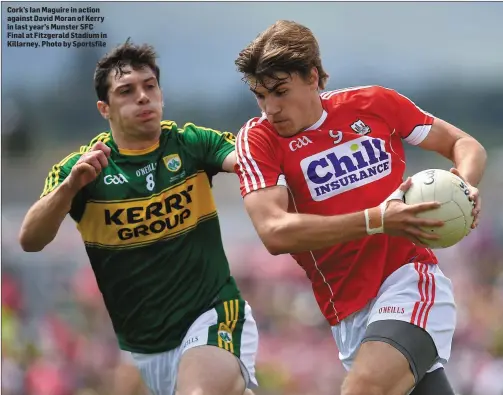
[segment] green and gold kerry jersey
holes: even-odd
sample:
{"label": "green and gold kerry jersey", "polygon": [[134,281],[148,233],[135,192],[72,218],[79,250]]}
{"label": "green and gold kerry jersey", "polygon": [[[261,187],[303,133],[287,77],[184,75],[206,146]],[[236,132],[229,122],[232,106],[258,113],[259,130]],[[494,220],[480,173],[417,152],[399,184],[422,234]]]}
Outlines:
{"label": "green and gold kerry jersey", "polygon": [[217,212],[211,190],[211,178],[220,171],[223,160],[234,150],[235,138],[232,134],[186,124],[182,130],[173,121],[162,121],[162,133],[158,144],[143,151],[119,150],[110,132],[100,134],[78,152],[72,153],[54,166],[46,179],[42,197],[54,190],[69,174],[73,165],[97,142],[101,141],[111,148],[109,163],[94,182],[87,185],[74,199],[70,214],[77,224],[120,345],[121,349],[142,353],[157,353],[177,347],[194,320],[224,294],[228,297],[239,297],[239,292],[232,277],[223,247]]}

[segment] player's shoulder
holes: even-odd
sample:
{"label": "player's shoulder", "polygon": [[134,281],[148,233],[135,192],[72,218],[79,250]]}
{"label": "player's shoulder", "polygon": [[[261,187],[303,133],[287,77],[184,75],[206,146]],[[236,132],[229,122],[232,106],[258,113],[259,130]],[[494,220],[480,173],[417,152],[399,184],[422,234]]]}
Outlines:
{"label": "player's shoulder", "polygon": [[110,132],[102,132],[97,135],[90,140],[87,144],[82,145],[77,149],[75,151],[71,152],[58,162],[55,166],[62,167],[72,167],[78,160],[82,155],[91,150],[91,149],[96,143],[101,142],[111,147],[112,140]]}
{"label": "player's shoulder", "polygon": [[184,123],[182,128],[179,128],[178,131],[183,134],[194,133],[199,134],[209,132],[209,133],[214,134],[221,135],[222,133],[220,130],[214,129],[207,126],[200,125],[190,121]]}
{"label": "player's shoulder", "polygon": [[250,139],[255,140],[269,141],[273,142],[277,135],[272,126],[267,120],[266,116],[262,115],[261,117],[254,117],[250,119],[242,126],[237,135],[237,140],[244,140],[249,141]]}
{"label": "player's shoulder", "polygon": [[186,123],[180,127],[175,121],[166,119],[161,121],[161,144],[167,146],[168,141],[177,141],[183,144],[183,142],[191,137],[191,132],[193,131],[191,123]]}
{"label": "player's shoulder", "polygon": [[378,101],[385,100],[398,93],[393,89],[378,85],[368,85],[366,86],[359,86],[322,92],[320,97],[326,108],[330,109],[342,106],[356,106],[360,108]]}
{"label": "player's shoulder", "polygon": [[160,122],[161,130],[161,136],[166,136],[174,134],[178,134],[176,133],[181,131],[180,130],[176,122],[171,120],[163,120]]}
{"label": "player's shoulder", "polygon": [[206,126],[203,126],[190,121],[185,122],[181,127],[174,121],[166,120],[161,122],[161,128],[164,133],[175,132],[182,139],[188,136],[192,137],[193,136],[201,133],[208,132],[219,134],[221,134],[220,130],[213,129]]}
{"label": "player's shoulder", "polygon": [[178,126],[176,122],[172,120],[166,120],[168,119],[164,120],[163,120],[160,122],[161,130],[165,132],[174,131],[178,130]]}
{"label": "player's shoulder", "polygon": [[178,139],[186,143],[192,143],[196,144],[205,141],[216,143],[223,139],[228,143],[235,145],[235,136],[233,133],[216,129],[210,127],[197,124],[193,122],[185,122],[181,128],[177,126],[173,126],[171,130],[176,129],[177,133]]}

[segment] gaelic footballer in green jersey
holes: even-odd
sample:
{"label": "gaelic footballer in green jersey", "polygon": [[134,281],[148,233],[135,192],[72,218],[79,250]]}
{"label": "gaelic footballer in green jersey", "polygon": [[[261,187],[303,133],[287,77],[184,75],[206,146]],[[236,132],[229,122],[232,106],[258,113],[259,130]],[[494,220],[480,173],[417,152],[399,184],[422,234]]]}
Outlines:
{"label": "gaelic footballer in green jersey", "polygon": [[210,307],[219,291],[226,288],[234,288],[234,293],[230,296],[239,299],[239,293],[230,277],[229,267],[222,245],[217,213],[211,190],[211,179],[217,173],[222,161],[234,148],[234,135],[189,125],[179,130],[174,122],[163,121],[159,144],[134,155],[117,147],[110,133],[102,133],[77,152],[70,155],[54,166],[47,177],[42,197],[51,192],[65,179],[80,156],[96,142],[101,141],[111,148],[109,164],[96,179],[81,190],[74,200],[70,214],[75,221],[83,240],[121,346],[125,350],[150,353],[159,352],[178,346],[193,320]]}
{"label": "gaelic footballer in green jersey", "polygon": [[241,352],[241,333],[246,322],[245,303],[229,271],[229,265],[223,248],[217,212],[211,189],[212,177],[221,171],[221,165],[226,156],[234,150],[235,137],[231,134],[187,124],[180,130],[174,122],[163,120],[160,143],[139,153],[118,149],[110,133],[101,133],[87,145],[54,165],[46,179],[42,197],[51,192],[63,182],[81,155],[100,140],[112,149],[108,165],[95,180],[83,188],[74,199],[70,215],[76,221],[121,348],[136,353],[160,353],[180,346],[190,327],[200,315],[214,308],[218,317],[215,323],[208,328],[207,343],[232,351],[239,359]]}
{"label": "gaelic footballer in green jersey", "polygon": [[23,250],[33,252],[40,251],[54,239],[64,218],[69,214],[76,221],[123,353],[125,363],[133,362],[153,395],[191,394],[198,393],[237,395],[250,394],[246,387],[256,384],[254,368],[259,335],[249,305],[243,300],[231,275],[222,244],[217,214],[211,191],[212,177],[219,172],[232,170],[236,161],[233,135],[188,124],[180,130],[174,122],[162,121],[163,99],[155,51],[148,45],[137,46],[126,41],[99,60],[94,75],[98,111],[109,124],[110,133],[102,133],[91,142],[55,165],[47,178],[41,198],[29,209],[22,224],[19,239]]}

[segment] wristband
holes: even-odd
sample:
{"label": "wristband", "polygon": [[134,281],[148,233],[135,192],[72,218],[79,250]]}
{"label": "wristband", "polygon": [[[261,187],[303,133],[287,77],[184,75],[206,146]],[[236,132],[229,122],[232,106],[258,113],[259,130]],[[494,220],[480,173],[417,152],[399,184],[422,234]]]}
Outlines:
{"label": "wristband", "polygon": [[368,235],[384,233],[384,215],[387,205],[390,200],[399,200],[403,201],[404,196],[404,192],[399,189],[397,189],[383,202],[377,207],[369,209],[365,209],[364,212],[366,224],[366,230]]}
{"label": "wristband", "polygon": [[386,202],[383,202],[380,206],[369,209],[365,209],[364,211],[366,226],[366,230],[368,235],[378,234],[380,233],[384,233],[383,223],[384,213],[386,206]]}

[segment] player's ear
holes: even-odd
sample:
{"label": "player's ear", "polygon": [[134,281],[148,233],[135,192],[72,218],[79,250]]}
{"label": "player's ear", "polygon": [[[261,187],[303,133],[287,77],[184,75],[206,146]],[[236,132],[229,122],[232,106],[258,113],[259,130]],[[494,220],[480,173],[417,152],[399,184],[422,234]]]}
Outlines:
{"label": "player's ear", "polygon": [[109,105],[103,101],[98,101],[97,104],[97,108],[100,113],[102,116],[104,118],[108,120],[109,118]]}
{"label": "player's ear", "polygon": [[319,82],[319,75],[318,70],[316,67],[312,67],[309,78],[309,85],[314,88],[312,89],[318,90]]}

